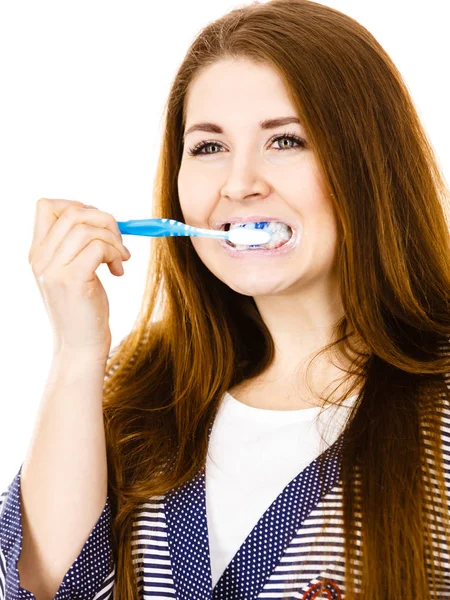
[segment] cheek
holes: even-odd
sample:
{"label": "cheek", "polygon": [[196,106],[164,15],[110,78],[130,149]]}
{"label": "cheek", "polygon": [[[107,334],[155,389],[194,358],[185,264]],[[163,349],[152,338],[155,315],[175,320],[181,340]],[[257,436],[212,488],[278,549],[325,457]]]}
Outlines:
{"label": "cheek", "polygon": [[192,220],[195,219],[196,207],[195,197],[196,197],[195,189],[190,184],[189,178],[181,169],[178,178],[178,194],[180,206],[183,217],[183,221],[186,223],[192,224]]}
{"label": "cheek", "polygon": [[184,222],[189,222],[189,224],[202,227],[209,216],[208,211],[210,208],[208,201],[212,194],[197,176],[195,178],[188,168],[180,168],[177,180],[178,194],[181,210],[184,218]]}
{"label": "cheek", "polygon": [[217,253],[217,248],[215,248],[216,241],[210,239],[198,237],[191,237],[190,239],[194,250],[200,260],[214,275],[218,276],[221,271],[221,266],[222,262],[220,257]]}
{"label": "cheek", "polygon": [[217,179],[209,173],[207,169],[199,170],[198,165],[187,163],[182,163],[179,170],[177,182],[178,182],[178,188],[187,194],[196,195],[203,193],[204,195],[208,189],[217,184]]}
{"label": "cheek", "polygon": [[317,194],[309,197],[308,201],[302,202],[301,217],[308,243],[318,251],[328,253],[334,250],[337,240],[338,231],[337,226],[337,221],[333,205],[321,194]]}

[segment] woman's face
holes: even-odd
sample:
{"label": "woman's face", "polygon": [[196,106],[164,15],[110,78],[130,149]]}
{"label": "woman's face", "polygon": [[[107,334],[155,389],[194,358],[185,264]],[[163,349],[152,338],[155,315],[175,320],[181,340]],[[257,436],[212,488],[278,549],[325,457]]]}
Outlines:
{"label": "woman's face", "polygon": [[[184,222],[195,227],[212,228],[215,221],[231,221],[236,217],[263,215],[292,223],[299,233],[300,240],[288,253],[278,256],[252,256],[250,252],[236,258],[229,255],[217,239],[190,237],[199,258],[213,274],[236,292],[253,297],[296,293],[313,285],[324,285],[332,277],[336,246],[336,222],[330,199],[323,192],[315,156],[304,134],[301,124],[295,122],[266,129],[261,127],[260,121],[289,117],[296,118],[296,113],[281,79],[274,69],[241,59],[219,61],[206,69],[193,81],[187,97],[185,137],[182,160],[178,176],[178,190]],[[198,130],[186,133],[193,125],[208,122],[220,127],[222,133]],[[190,155],[188,150],[205,143],[197,155]],[[285,137],[286,133],[300,139],[300,143]]]}

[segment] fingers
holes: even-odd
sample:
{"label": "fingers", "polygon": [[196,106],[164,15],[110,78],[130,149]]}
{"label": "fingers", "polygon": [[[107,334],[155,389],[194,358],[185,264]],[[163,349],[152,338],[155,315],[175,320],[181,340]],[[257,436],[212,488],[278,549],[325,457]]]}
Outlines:
{"label": "fingers", "polygon": [[[106,262],[109,267],[112,262],[119,261],[119,265],[115,264],[120,270],[122,261],[128,260],[130,256],[117,235],[108,229],[81,223],[77,223],[65,233],[70,224],[61,223],[57,222],[48,235],[44,243],[35,252],[32,259],[33,272],[37,277],[48,268],[61,268],[67,266],[71,263],[78,264],[75,260],[88,246],[95,251],[90,254],[89,267],[91,262],[93,272],[101,262]],[[79,272],[86,273],[85,268]],[[60,222],[65,217],[63,213]]]}
{"label": "fingers", "polygon": [[78,283],[90,282],[96,279],[95,271],[101,263],[107,263],[111,273],[117,276],[123,275],[122,257],[114,247],[99,240],[100,239],[93,240],[83,249],[66,265],[62,265],[58,256],[43,269],[42,266],[34,265],[35,274],[40,286],[49,288],[64,285],[71,289]]}
{"label": "fingers", "polygon": [[84,206],[81,202],[61,199],[54,199],[40,198],[36,204],[34,225],[32,241],[28,257],[29,264],[31,262],[31,258],[34,251],[43,241],[54,224],[58,219],[62,212],[70,206],[76,206],[80,207]]}
{"label": "fingers", "polygon": [[[116,247],[122,251],[124,247],[121,234],[116,221],[112,215],[99,210],[87,209],[81,202],[55,199],[41,198],[37,203],[33,239],[28,258],[30,264],[37,252],[41,251],[42,256],[39,256],[39,261],[44,260],[49,263],[51,259],[69,233],[71,229],[84,224],[93,226],[111,232],[110,236],[98,238],[112,244],[113,236],[116,240]],[[90,232],[92,240],[92,231],[85,228],[82,233],[77,232],[77,240],[86,240]]]}

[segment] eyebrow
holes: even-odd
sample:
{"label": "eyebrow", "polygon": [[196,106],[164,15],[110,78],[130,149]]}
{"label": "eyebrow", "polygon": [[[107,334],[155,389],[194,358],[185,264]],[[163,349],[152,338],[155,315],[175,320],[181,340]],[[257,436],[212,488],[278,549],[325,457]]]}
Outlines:
{"label": "eyebrow", "polygon": [[[266,130],[271,129],[292,123],[296,123],[300,124],[299,118],[294,117],[283,117],[277,118],[264,120],[259,123],[261,129]],[[212,133],[221,134],[224,132],[223,128],[216,124],[208,122],[204,122],[200,123],[197,123],[188,128],[184,134],[183,139],[190,133],[194,131],[203,131]]]}

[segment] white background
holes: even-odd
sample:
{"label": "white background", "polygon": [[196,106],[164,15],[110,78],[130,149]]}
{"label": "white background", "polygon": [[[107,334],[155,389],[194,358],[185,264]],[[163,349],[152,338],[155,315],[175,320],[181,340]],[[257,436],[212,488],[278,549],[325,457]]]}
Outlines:
{"label": "white background", "polygon": [[[0,493],[6,489],[24,461],[52,357],[52,329],[27,258],[32,237],[36,201],[41,197],[77,200],[113,214],[117,221],[150,217],[154,175],[162,131],[162,116],[170,84],[191,42],[204,25],[236,7],[250,3],[221,0],[177,0],[170,2],[76,0],[4,1],[0,3],[0,181],[1,319],[0,464]],[[320,2],[344,12],[368,28],[392,57],[407,83],[448,181],[450,172],[449,69],[448,1],[412,2],[408,0],[365,2],[358,0],[329,0]],[[123,277],[114,277],[103,263],[97,271],[109,297],[112,346],[116,346],[132,327],[141,302],[148,258],[148,237],[123,236],[132,254]]]}

